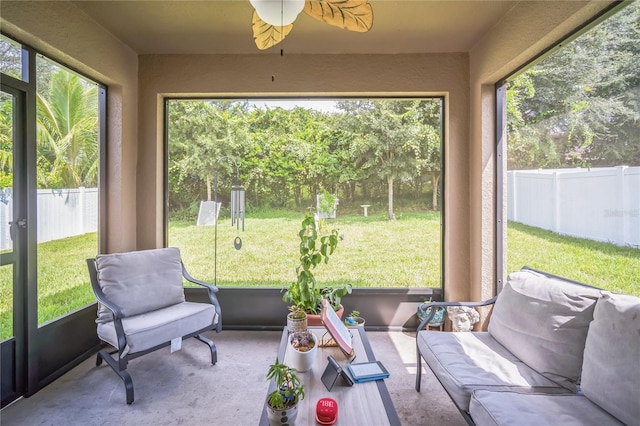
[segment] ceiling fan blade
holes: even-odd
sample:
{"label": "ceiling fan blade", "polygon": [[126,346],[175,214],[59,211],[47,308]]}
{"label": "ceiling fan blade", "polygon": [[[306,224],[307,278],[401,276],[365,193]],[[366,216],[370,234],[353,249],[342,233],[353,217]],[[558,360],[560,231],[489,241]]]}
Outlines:
{"label": "ceiling fan blade", "polygon": [[304,11],[310,16],[326,23],[340,28],[358,32],[367,32],[373,27],[373,10],[371,4],[366,0],[307,0],[305,3]]}
{"label": "ceiling fan blade", "polygon": [[293,24],[282,26],[274,26],[264,21],[260,18],[255,10],[254,11],[252,21],[252,27],[254,40],[258,49],[263,50],[269,49],[279,43],[290,33],[293,28]]}

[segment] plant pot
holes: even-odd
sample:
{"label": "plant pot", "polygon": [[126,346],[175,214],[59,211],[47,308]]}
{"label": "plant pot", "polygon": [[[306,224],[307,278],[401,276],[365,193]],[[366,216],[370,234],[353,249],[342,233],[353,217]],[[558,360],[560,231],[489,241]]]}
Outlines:
{"label": "plant pot", "polygon": [[309,350],[304,352],[300,351],[293,347],[291,343],[294,337],[294,333],[289,336],[290,352],[288,359],[288,364],[298,372],[305,372],[311,369],[316,357],[318,345],[317,340],[317,336],[311,332],[314,344],[313,348]]}
{"label": "plant pot", "polygon": [[[437,307],[434,316],[428,324],[428,326],[433,327],[439,327],[444,323],[445,309],[444,307]],[[417,314],[418,318],[422,321],[427,317],[430,312],[432,308],[430,307],[422,307],[422,305],[418,307]]]}
{"label": "plant pot", "polygon": [[298,404],[295,405],[289,408],[279,409],[272,408],[268,403],[266,406],[267,410],[267,414],[268,420],[270,426],[279,426],[287,424],[290,425],[294,425],[298,412]]}
{"label": "plant pot", "polygon": [[291,318],[290,313],[287,317],[287,328],[289,333],[293,333],[297,332],[306,331],[307,329],[307,317],[299,318]]}
{"label": "plant pot", "polygon": [[[323,324],[321,320],[321,316],[318,314],[307,314],[307,325],[310,326],[322,326]],[[336,312],[336,313],[340,319],[342,316],[344,312],[344,308],[341,304],[339,308]]]}
{"label": "plant pot", "polygon": [[[345,319],[345,324],[349,327],[364,327],[365,323],[365,319],[361,317],[349,317]],[[353,322],[352,322],[348,319],[352,318]]]}

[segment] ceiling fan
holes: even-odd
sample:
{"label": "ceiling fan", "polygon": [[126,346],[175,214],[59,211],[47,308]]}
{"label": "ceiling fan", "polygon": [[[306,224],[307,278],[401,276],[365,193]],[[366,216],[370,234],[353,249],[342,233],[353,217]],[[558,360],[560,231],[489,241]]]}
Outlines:
{"label": "ceiling fan", "polygon": [[281,42],[293,29],[293,23],[299,14],[303,11],[310,16],[327,24],[352,31],[361,32],[368,32],[373,26],[373,12],[371,4],[366,0],[249,0],[255,9],[252,20],[253,36],[257,47],[262,50],[268,49]]}

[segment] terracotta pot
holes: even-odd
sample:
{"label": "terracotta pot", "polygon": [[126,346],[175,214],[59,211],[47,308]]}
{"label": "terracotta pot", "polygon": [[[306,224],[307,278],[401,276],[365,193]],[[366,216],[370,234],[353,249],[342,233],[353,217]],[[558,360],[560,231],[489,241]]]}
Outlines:
{"label": "terracotta pot", "polygon": [[[322,326],[323,324],[320,318],[320,315],[311,314],[307,314],[307,325],[310,326]],[[344,312],[344,308],[341,304],[340,307],[336,312],[339,318],[342,318],[342,316]]]}

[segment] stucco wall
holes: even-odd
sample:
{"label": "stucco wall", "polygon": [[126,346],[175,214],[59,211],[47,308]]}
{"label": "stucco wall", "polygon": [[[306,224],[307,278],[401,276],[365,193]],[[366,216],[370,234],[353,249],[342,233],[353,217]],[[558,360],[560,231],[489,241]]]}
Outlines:
{"label": "stucco wall", "polygon": [[503,236],[496,236],[496,168],[495,84],[575,30],[610,5],[612,1],[576,1],[534,2],[520,2],[481,40],[470,50],[470,119],[469,172],[470,186],[469,201],[470,278],[471,300],[479,300],[489,298],[495,294],[496,279],[503,279],[504,271],[496,271],[496,239]]}
{"label": "stucco wall", "polygon": [[38,50],[45,55],[77,70],[89,77],[108,86],[107,170],[108,174],[107,227],[107,250],[111,252],[136,249],[136,217],[135,213],[136,199],[137,119],[138,92],[137,88],[138,58],[133,51],[91,20],[70,3],[61,1],[51,2],[15,2],[3,0],[0,5],[0,23],[4,33]]}
{"label": "stucco wall", "polygon": [[[268,55],[157,55],[141,56],[139,66],[140,110],[140,132],[138,197],[138,244],[142,249],[162,245],[162,169],[157,165],[162,164],[162,103],[165,96],[220,96],[245,97],[268,96],[357,96],[445,95],[446,117],[445,232],[445,280],[449,283],[446,298],[457,299],[467,296],[468,268],[469,253],[468,234],[468,137],[469,122],[468,59],[466,54],[450,54],[398,55]],[[156,191],[142,190],[155,185]]]}
{"label": "stucco wall", "polygon": [[481,299],[493,294],[495,279],[495,145],[494,83],[508,74],[609,5],[610,1],[519,2],[500,22],[467,53],[396,55],[182,55],[139,56],[96,24],[69,2],[15,2],[2,0],[0,16],[3,31],[108,86],[108,252],[161,246],[163,233],[163,199],[162,117],[164,96],[349,96],[444,95],[446,100],[445,181],[445,278],[447,285],[446,300]]}

